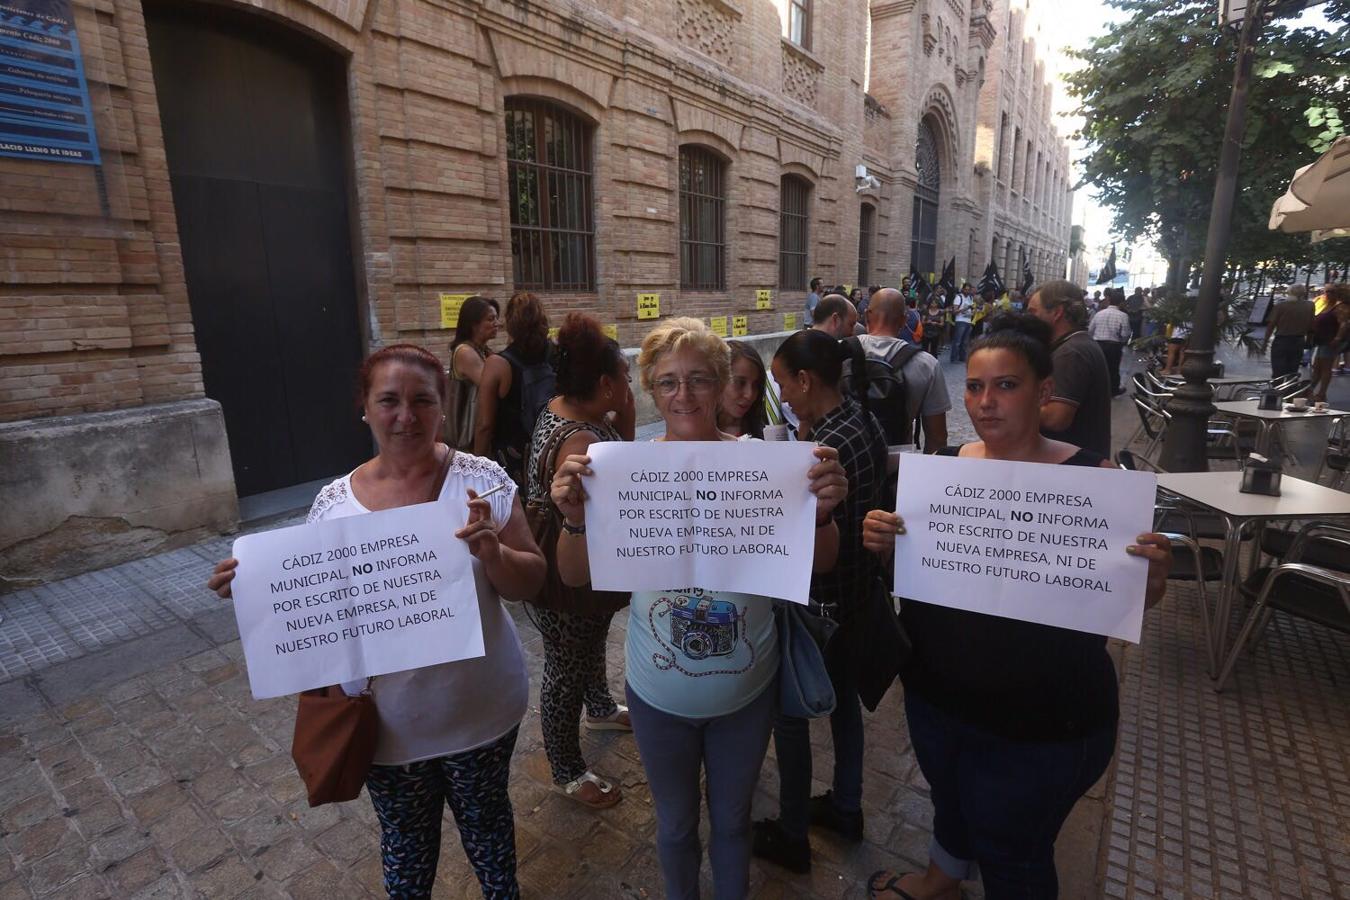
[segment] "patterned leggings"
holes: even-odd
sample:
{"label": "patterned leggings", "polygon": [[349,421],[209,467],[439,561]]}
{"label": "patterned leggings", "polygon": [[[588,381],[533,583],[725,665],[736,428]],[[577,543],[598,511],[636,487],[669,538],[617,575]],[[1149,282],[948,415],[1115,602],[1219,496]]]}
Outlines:
{"label": "patterned leggings", "polygon": [[560,785],[573,781],[588,770],[580,748],[579,725],[583,702],[590,717],[603,718],[614,714],[617,707],[608,687],[606,673],[606,640],[613,614],[585,616],[534,608],[530,610],[543,638],[545,653],[541,698],[541,721],[543,738],[554,781]]}
{"label": "patterned leggings", "polygon": [[381,847],[385,889],[393,900],[430,897],[440,850],[443,807],[447,802],[458,826],[464,851],[478,878],[484,897],[490,900],[513,900],[521,895],[517,884],[513,813],[508,793],[509,767],[519,728],[515,728],[491,744],[465,752],[401,766],[373,765],[365,783],[381,827]]}

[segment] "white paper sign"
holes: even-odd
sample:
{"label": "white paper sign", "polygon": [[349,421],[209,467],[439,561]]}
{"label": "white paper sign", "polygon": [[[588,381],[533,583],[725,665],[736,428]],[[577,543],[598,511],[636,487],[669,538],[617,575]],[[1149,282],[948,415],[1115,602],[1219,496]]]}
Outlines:
{"label": "white paper sign", "polygon": [[243,536],[234,542],[233,555],[240,561],[231,591],[253,697],[263,699],[367,677],[485,655],[469,547],[453,533],[467,521],[466,506],[438,501]]}
{"label": "white paper sign", "polygon": [[807,473],[816,461],[810,443],[720,442],[602,442],[589,447],[594,475],[585,480],[587,543],[593,587],[603,590],[664,590],[687,587],[758,594],[806,604],[808,599],[815,540],[815,497],[810,493]]}
{"label": "white paper sign", "polygon": [[896,537],[896,595],[943,606],[1140,642],[1148,561],[1125,553],[1139,534],[1151,531],[1157,479],[1151,472],[905,454],[900,457],[897,511],[905,523],[907,534]]}

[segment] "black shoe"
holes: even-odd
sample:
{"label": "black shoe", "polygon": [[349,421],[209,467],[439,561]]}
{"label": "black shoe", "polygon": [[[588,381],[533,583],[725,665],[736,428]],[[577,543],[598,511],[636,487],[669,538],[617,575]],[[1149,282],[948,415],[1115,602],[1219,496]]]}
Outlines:
{"label": "black shoe", "polygon": [[1127,393],[1127,390],[1124,388],[1118,388],[1113,392],[1113,396],[1116,397],[1121,396]]}
{"label": "black shoe", "polygon": [[828,791],[823,795],[810,798],[810,820],[812,825],[831,831],[851,842],[855,843],[863,841],[863,816],[861,811],[849,813],[837,809],[833,802],[832,791]]}
{"label": "black shoe", "polygon": [[769,819],[754,822],[752,826],[752,852],[754,856],[767,860],[791,872],[798,874],[809,874],[811,867],[809,839],[793,840],[787,836],[778,820]]}

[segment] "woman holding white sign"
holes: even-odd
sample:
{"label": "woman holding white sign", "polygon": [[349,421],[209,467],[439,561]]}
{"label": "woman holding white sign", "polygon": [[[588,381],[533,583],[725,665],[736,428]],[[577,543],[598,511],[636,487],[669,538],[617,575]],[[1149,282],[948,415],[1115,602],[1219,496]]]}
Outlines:
{"label": "woman holding white sign", "polygon": [[[908,728],[917,759],[930,788],[935,814],[928,870],[901,876],[882,870],[869,879],[869,896],[920,900],[960,898],[960,881],[974,877],[977,864],[989,900],[1012,897],[1052,898],[1058,894],[1053,842],[1074,804],[1102,775],[1114,752],[1118,706],[1117,677],[1103,636],[913,601],[903,601],[902,618],[913,644],[913,658],[902,672]],[[1050,399],[1053,382],[1048,326],[1029,316],[1004,315],[990,321],[987,334],[970,346],[964,404],[981,441],[939,452],[964,458],[1112,468],[1111,462],[1090,451],[1044,437],[1040,432],[1040,407]],[[1170,543],[1162,534],[1141,534],[1126,552],[1149,560],[1146,602],[1150,607],[1162,598],[1171,561]],[[866,515],[863,546],[890,561],[905,524],[893,513],[877,510]]]}
{"label": "woman holding white sign", "polygon": [[[366,786],[381,825],[381,846],[385,887],[392,897],[429,897],[436,873],[444,806],[449,805],[460,831],[463,846],[486,898],[518,898],[513,814],[507,790],[511,757],[528,699],[528,677],[519,637],[500,600],[520,601],[532,597],[542,584],[546,564],[531,536],[513,483],[497,463],[438,444],[446,386],[445,371],[436,356],[419,347],[400,343],[373,353],[360,368],[363,421],[368,422],[379,449],[376,457],[319,491],[307,519],[311,523],[425,502],[443,477],[437,496],[445,506],[448,524],[456,520],[451,504],[468,503],[467,522],[455,535],[469,544],[485,650],[482,657],[378,676],[368,681],[379,716],[378,739]],[[218,564],[207,587],[228,598],[238,562],[231,559]],[[342,686],[352,696],[367,688],[366,679]]]}
{"label": "woman holding white sign", "polygon": [[[770,597],[686,587],[633,593],[626,643],[627,693],[632,723],[658,815],[658,850],[667,897],[678,900],[697,897],[701,853],[699,841],[700,774],[705,771],[711,830],[709,852],[716,898],[738,900],[748,893],[751,801],[773,723],[777,699],[778,647]],[[717,426],[719,402],[730,375],[728,345],[697,319],[676,318],[662,323],[644,339],[638,362],[643,386],[650,392],[666,426],[665,441],[732,441]],[[585,532],[584,479],[593,474],[588,455],[570,455],[552,480],[551,498],[566,518],[556,551],[563,582],[579,586],[591,581]],[[833,569],[839,549],[839,532],[831,514],[848,490],[836,449],[822,447],[814,450],[818,462],[805,474],[816,497],[815,570]]]}

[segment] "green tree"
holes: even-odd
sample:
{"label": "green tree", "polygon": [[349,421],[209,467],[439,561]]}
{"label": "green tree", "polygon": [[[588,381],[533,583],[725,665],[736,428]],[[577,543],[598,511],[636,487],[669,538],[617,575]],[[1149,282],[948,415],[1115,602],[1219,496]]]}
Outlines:
{"label": "green tree", "polygon": [[[1188,269],[1202,260],[1235,60],[1236,39],[1232,32],[1218,29],[1216,0],[1108,0],[1109,4],[1130,14],[1127,20],[1113,25],[1088,48],[1073,53],[1087,64],[1067,78],[1069,94],[1078,100],[1085,123],[1080,135],[1088,147],[1082,183],[1094,185],[1102,201],[1114,210],[1114,231],[1127,241],[1150,238],[1169,263],[1169,286],[1183,287]],[[1242,273],[1273,265],[1288,265],[1347,255],[1345,239],[1311,248],[1306,235],[1286,235],[1267,230],[1270,205],[1285,191],[1294,169],[1317,159],[1350,119],[1350,0],[1334,0],[1321,8],[1331,26],[1293,28],[1279,19],[1265,26],[1257,48],[1228,260],[1230,271]]]}

